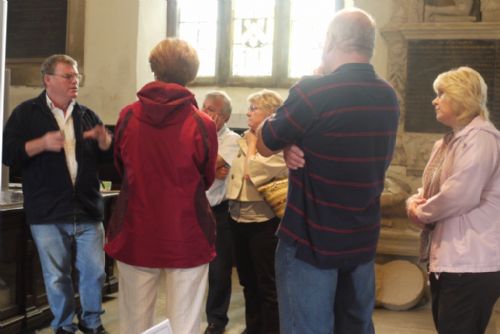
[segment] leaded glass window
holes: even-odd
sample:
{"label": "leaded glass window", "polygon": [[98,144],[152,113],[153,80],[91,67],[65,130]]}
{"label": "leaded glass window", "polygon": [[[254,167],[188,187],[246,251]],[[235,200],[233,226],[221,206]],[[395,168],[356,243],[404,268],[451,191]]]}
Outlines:
{"label": "leaded glass window", "polygon": [[313,73],[314,69],[318,67],[321,59],[322,51],[328,25],[333,16],[331,0],[314,0],[314,6],[311,5],[311,1],[303,0],[290,0],[290,42],[289,51],[288,76],[294,78]]}
{"label": "leaded glass window", "polygon": [[200,69],[196,82],[201,83],[225,85],[250,85],[272,87],[280,86],[287,87],[301,76],[312,74],[314,69],[320,65],[322,49],[328,24],[336,10],[343,7],[344,0],[167,0],[167,32],[169,36],[177,36],[186,40],[197,49],[200,59]]}
{"label": "leaded glass window", "polygon": [[217,25],[218,19],[217,0],[178,0],[178,6],[179,19],[178,30],[178,37],[187,41],[197,50],[200,61],[200,67],[198,72],[198,76],[207,77],[211,77],[215,76],[216,66]]}
{"label": "leaded glass window", "polygon": [[232,70],[232,74],[238,76],[272,76],[273,47],[274,37],[274,19],[275,5],[273,0],[233,0],[233,17]]}

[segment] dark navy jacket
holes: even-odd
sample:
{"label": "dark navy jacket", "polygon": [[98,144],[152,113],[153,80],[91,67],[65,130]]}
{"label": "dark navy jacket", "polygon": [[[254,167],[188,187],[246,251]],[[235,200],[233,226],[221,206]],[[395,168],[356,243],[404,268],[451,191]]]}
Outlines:
{"label": "dark navy jacket", "polygon": [[92,128],[102,122],[96,114],[86,107],[76,103],[72,114],[76,140],[76,158],[78,165],[78,171],[74,187],[67,166],[64,151],[56,152],[43,152],[30,158],[25,151],[25,142],[41,137],[49,131],[59,131],[56,119],[47,105],[45,90],[38,97],[24,102],[15,108],[6,124],[3,135],[3,163],[8,166],[14,166],[22,171],[22,181],[26,222],[30,224],[65,223],[76,221],[95,220],[101,221],[103,217],[103,206],[102,197],[99,191],[98,164],[101,159],[112,159],[112,147],[105,152],[100,150],[96,140],[83,140],[83,132]]}

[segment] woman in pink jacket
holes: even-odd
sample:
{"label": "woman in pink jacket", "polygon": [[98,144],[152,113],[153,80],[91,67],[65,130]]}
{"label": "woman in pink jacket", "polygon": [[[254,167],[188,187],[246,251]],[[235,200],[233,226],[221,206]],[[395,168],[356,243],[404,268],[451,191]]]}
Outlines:
{"label": "woman in pink jacket", "polygon": [[487,106],[487,86],[479,73],[468,67],[461,67],[439,75],[433,84],[437,96],[433,101],[437,120],[452,130],[436,143],[423,173],[423,187],[407,201],[407,213],[412,222],[422,228],[421,260],[428,261],[429,276],[432,296],[432,310],[435,326],[440,334],[467,334],[484,333],[492,311],[493,306],[500,294],[500,133],[490,121]]}

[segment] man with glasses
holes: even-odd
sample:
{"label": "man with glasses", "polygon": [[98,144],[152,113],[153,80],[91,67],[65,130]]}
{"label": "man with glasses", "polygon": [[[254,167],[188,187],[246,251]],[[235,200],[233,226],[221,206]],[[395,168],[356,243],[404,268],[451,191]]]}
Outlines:
{"label": "man with glasses", "polygon": [[231,295],[231,279],[233,263],[233,244],[229,220],[228,202],[226,198],[227,176],[231,165],[239,150],[238,140],[240,136],[228,128],[227,124],[232,111],[231,99],[224,91],[212,91],[207,94],[204,101],[202,110],[212,118],[216,125],[218,141],[218,154],[216,164],[215,181],[206,193],[213,213],[216,219],[216,256],[209,266],[209,280],[206,311],[208,325],[203,334],[222,334],[229,320],[227,314],[229,308]]}
{"label": "man with glasses", "polygon": [[[75,60],[66,55],[52,55],[44,61],[41,68],[42,82],[45,89],[38,97],[24,102],[17,106],[8,120],[4,130],[3,149],[3,164],[21,169],[23,188],[25,217],[39,254],[48,301],[54,318],[51,324],[56,334],[75,333],[78,329],[84,333],[107,334],[101,323],[102,286],[105,278],[103,245],[104,239],[102,198],[99,191],[98,162],[102,159],[112,159],[112,138],[95,112],[76,102],[78,94],[80,78]],[[71,271],[73,262],[77,272],[81,311],[77,314],[79,322],[77,327],[73,322],[76,310]],[[75,256],[72,260],[73,249]]]}

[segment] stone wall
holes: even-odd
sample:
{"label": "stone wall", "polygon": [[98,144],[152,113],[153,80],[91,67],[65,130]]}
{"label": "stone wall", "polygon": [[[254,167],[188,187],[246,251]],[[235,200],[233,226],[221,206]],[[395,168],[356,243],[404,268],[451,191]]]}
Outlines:
{"label": "stone wall", "polygon": [[[406,132],[404,126],[406,118],[405,101],[405,95],[413,93],[406,90],[407,83],[408,47],[408,42],[418,40],[500,40],[500,24],[496,22],[424,22],[424,0],[393,0],[392,15],[390,23],[380,29],[387,45],[387,79],[396,89],[401,105],[401,115],[396,155],[391,168],[397,166],[407,183],[411,185],[413,191],[418,187],[422,171],[427,161],[434,142],[441,137],[442,133]],[[467,65],[474,67],[474,64],[462,64]],[[422,67],[422,71],[428,70]]]}
{"label": "stone wall", "polygon": [[[382,228],[378,251],[379,255],[388,255],[398,257],[417,257],[418,250],[419,231],[409,223],[404,211],[405,203],[405,197],[415,192],[421,183],[421,175],[435,141],[442,137],[443,133],[415,132],[408,132],[405,128],[406,114],[405,95],[413,93],[406,89],[408,82],[408,41],[427,40],[500,40],[500,24],[496,22],[424,22],[424,0],[393,0],[391,18],[388,24],[382,26],[381,33],[385,41],[387,52],[387,58],[386,79],[392,84],[396,91],[401,105],[401,115],[397,138],[396,153],[389,171],[386,186],[382,200]],[[428,102],[430,108],[424,112],[434,112],[431,103],[432,97]],[[391,201],[384,203],[384,196]],[[474,67],[474,64],[462,64],[467,65]],[[422,71],[429,70],[422,67]]]}

